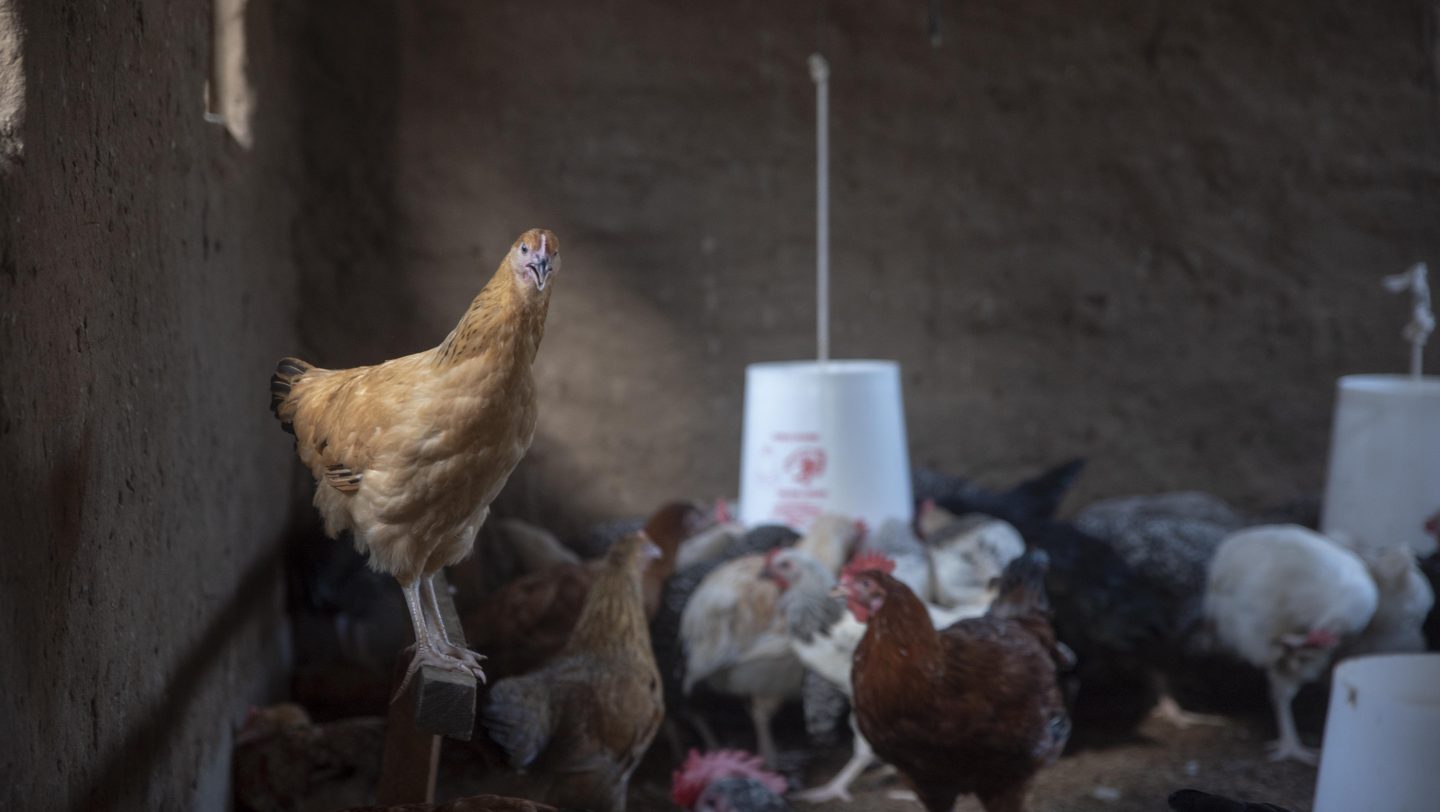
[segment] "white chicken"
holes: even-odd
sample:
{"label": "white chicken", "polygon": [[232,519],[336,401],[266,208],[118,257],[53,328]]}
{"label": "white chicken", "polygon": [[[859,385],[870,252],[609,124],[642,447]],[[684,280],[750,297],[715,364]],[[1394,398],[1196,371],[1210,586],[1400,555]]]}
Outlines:
{"label": "white chicken", "polygon": [[1360,555],[1377,587],[1379,599],[1375,613],[1367,627],[1352,640],[1344,643],[1339,652],[1340,658],[1378,653],[1422,652],[1426,647],[1423,629],[1425,620],[1434,604],[1434,593],[1412,553],[1406,547],[1396,546],[1377,550],[1361,548],[1354,551]]}
{"label": "white chicken", "polygon": [[[785,702],[799,698],[804,675],[803,667],[790,648],[784,622],[777,609],[779,590],[775,583],[760,579],[766,556],[757,554],[738,557],[719,566],[706,576],[692,594],[681,615],[680,633],[685,659],[684,693],[689,695],[695,686],[704,683],[713,690],[746,699],[756,732],[757,748],[765,762],[774,768],[777,754],[770,728],[771,719]],[[839,570],[863,533],[864,524],[832,514],[819,517],[795,546],[820,561],[832,575]]]}
{"label": "white chicken", "polygon": [[931,506],[920,523],[931,530],[926,537],[931,579],[927,607],[938,629],[962,619],[983,615],[995,597],[998,580],[1008,564],[1023,554],[1026,548],[1023,537],[1009,521],[978,515],[957,518],[943,509]]}
{"label": "white chicken", "polygon": [[1265,525],[1242,530],[1222,541],[1210,565],[1204,611],[1220,641],[1245,660],[1267,672],[1279,736],[1270,746],[1270,760],[1293,759],[1310,765],[1318,762],[1318,753],[1302,745],[1295,729],[1291,703],[1301,686],[1324,675],[1340,644],[1360,634],[1375,616],[1380,594],[1362,558],[1330,539],[1296,525]]}

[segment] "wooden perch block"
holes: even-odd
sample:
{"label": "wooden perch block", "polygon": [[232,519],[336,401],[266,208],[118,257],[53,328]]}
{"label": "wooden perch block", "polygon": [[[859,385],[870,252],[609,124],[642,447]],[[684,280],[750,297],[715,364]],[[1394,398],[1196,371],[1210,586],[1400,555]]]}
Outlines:
{"label": "wooden perch block", "polygon": [[471,738],[475,717],[477,686],[475,678],[457,673],[426,666],[419,671],[410,689],[414,693],[415,725],[421,731],[467,741]]}

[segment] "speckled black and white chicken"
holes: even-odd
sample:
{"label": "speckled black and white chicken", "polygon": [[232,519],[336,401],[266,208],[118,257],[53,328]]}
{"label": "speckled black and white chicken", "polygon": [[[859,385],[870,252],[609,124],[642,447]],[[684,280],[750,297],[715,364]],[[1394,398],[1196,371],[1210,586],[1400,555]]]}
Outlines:
{"label": "speckled black and white chicken", "polygon": [[1221,541],[1227,536],[1251,524],[1245,517],[1220,498],[1201,492],[1176,492],[1110,499],[1094,503],[1077,512],[1073,522],[1077,528],[1107,543],[1134,571],[1157,589],[1167,602],[1166,625],[1171,633],[1187,635],[1200,620],[1208,565]]}
{"label": "speckled black and white chicken", "polygon": [[1208,720],[1182,711],[1170,693],[1167,674],[1173,675],[1187,659],[1209,657],[1201,630],[1208,566],[1223,539],[1250,524],[1246,517],[1218,497],[1200,492],[1175,492],[1110,499],[1091,504],[1077,513],[1073,523],[1079,530],[1105,543],[1150,587],[1157,600],[1160,634],[1158,644],[1146,659],[1160,682],[1156,685],[1162,716],[1180,725]]}

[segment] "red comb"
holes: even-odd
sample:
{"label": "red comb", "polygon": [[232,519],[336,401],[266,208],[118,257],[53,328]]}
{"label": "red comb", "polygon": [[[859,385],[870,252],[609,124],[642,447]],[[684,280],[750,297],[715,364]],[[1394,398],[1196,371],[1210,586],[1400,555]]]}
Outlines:
{"label": "red comb", "polygon": [[855,575],[868,570],[879,570],[888,574],[893,572],[896,565],[894,561],[881,553],[873,552],[856,553],[841,571],[843,575]]}
{"label": "red comb", "polygon": [[722,498],[717,498],[714,507],[714,517],[717,522],[722,523],[729,523],[733,521],[727,502]]}
{"label": "red comb", "polygon": [[757,756],[742,750],[720,750],[702,754],[691,748],[684,764],[672,774],[672,798],[676,804],[687,810],[692,808],[708,785],[713,782],[728,777],[748,777],[756,780],[778,795],[783,795],[788,789],[788,783],[785,778],[764,768],[763,760]]}

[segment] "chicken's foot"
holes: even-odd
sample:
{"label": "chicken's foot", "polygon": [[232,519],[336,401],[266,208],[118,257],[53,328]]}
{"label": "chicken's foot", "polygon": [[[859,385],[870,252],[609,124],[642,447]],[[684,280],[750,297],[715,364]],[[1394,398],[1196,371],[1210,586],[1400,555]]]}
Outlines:
{"label": "chicken's foot", "polygon": [[434,583],[435,574],[420,579],[424,607],[429,613],[427,623],[432,633],[432,644],[439,653],[461,664],[464,669],[484,684],[486,678],[481,665],[484,656],[451,642],[443,615],[440,609]]}
{"label": "chicken's foot", "polygon": [[1280,737],[1267,745],[1268,756],[1271,761],[1292,760],[1312,766],[1318,764],[1318,751],[1304,746],[1300,742],[1293,718],[1292,704],[1299,687],[1298,680],[1281,675],[1272,668],[1267,674],[1270,684],[1271,696]]}
{"label": "chicken's foot", "polygon": [[444,670],[458,672],[468,675],[473,673],[469,665],[463,661],[438,650],[436,635],[427,625],[426,614],[421,595],[421,582],[429,579],[420,579],[407,585],[402,583],[402,589],[412,622],[416,643],[411,647],[414,653],[403,678],[391,698],[392,704],[403,695],[414,676],[424,666],[429,665]]}
{"label": "chicken's foot", "polygon": [[796,793],[792,797],[798,800],[810,803],[823,803],[832,800],[838,800],[849,803],[852,799],[848,789],[853,782],[875,759],[872,748],[859,731],[852,712],[851,717],[851,726],[854,733],[852,757],[842,769],[825,785]]}

